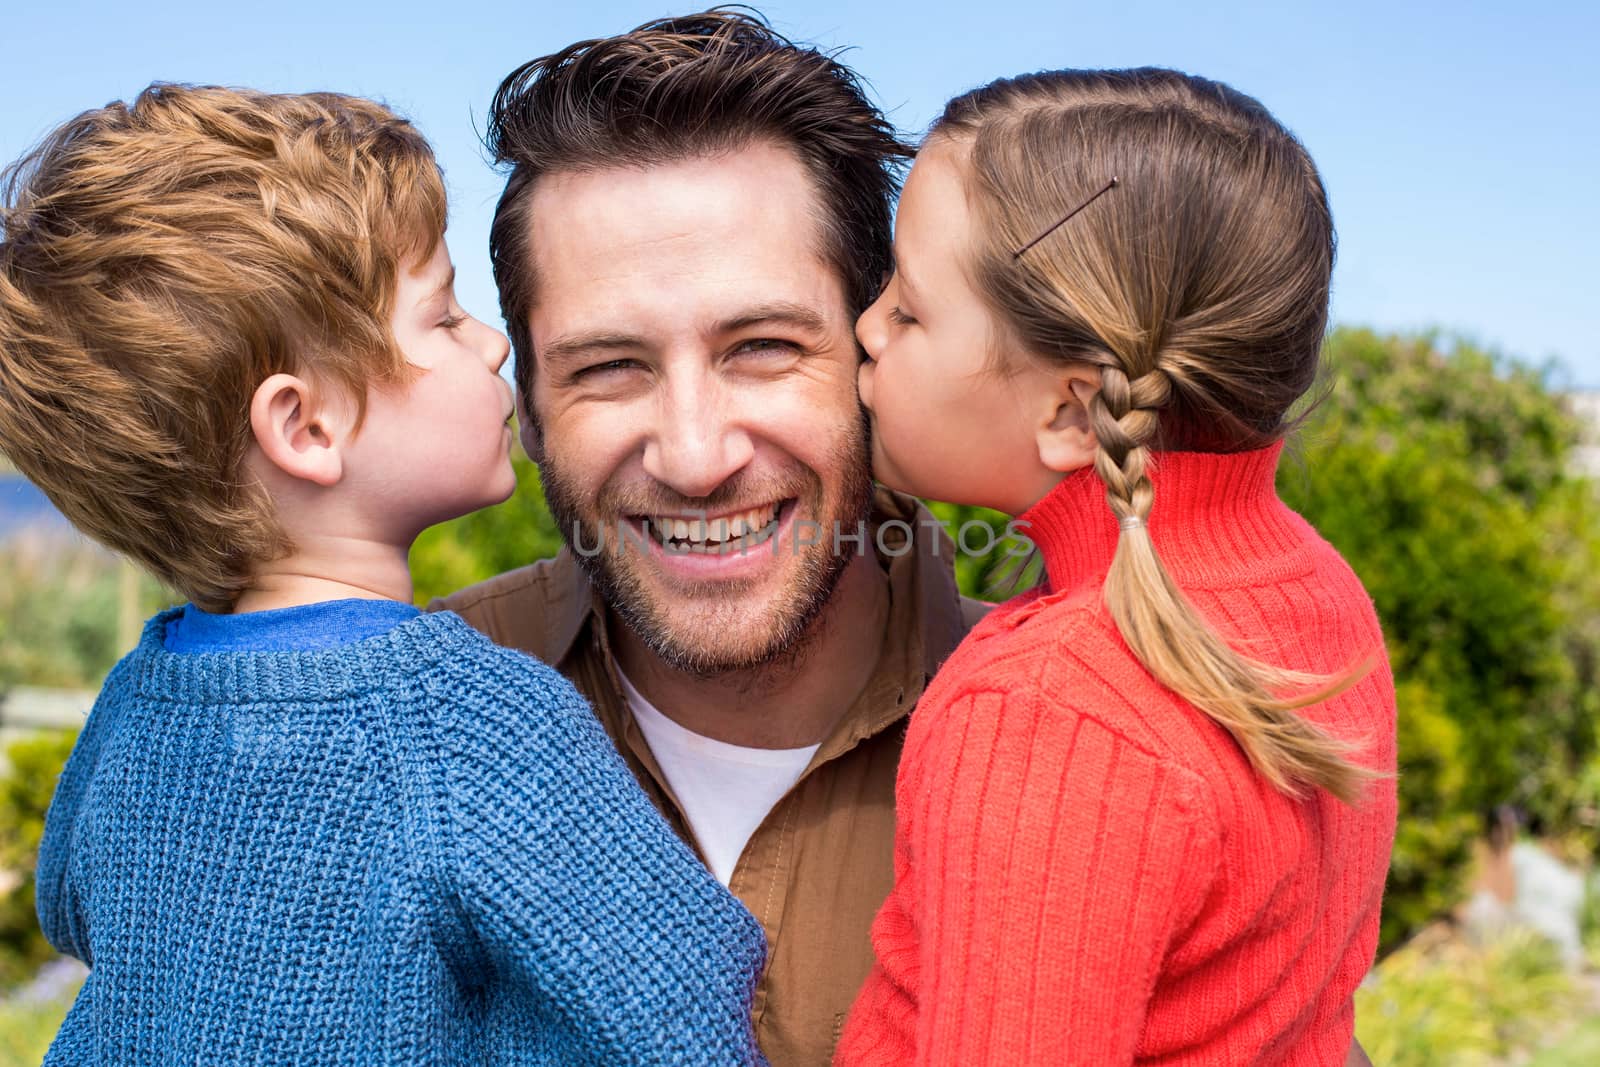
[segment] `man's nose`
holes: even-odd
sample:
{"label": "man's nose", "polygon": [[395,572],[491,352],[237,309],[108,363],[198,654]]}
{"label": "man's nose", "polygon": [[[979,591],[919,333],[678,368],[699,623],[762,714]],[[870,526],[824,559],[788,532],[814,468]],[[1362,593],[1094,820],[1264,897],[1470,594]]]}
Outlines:
{"label": "man's nose", "polygon": [[731,416],[722,391],[703,382],[671,391],[664,409],[659,426],[646,445],[643,462],[646,473],[684,497],[705,497],[747,465],[753,457],[754,445],[749,435]]}

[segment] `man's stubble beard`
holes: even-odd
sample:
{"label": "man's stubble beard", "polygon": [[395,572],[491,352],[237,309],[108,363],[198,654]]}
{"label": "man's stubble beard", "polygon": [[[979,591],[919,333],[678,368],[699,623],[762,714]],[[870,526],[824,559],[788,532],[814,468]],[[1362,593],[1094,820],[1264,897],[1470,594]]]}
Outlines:
{"label": "man's stubble beard", "polygon": [[[724,627],[766,628],[765,642],[729,642],[716,625],[696,625],[697,634],[684,634],[682,625],[674,625],[671,607],[655,602],[637,566],[627,566],[621,556],[630,551],[641,561],[642,549],[616,537],[621,513],[601,518],[583,506],[584,498],[547,449],[539,468],[547,505],[565,541],[587,547],[605,543],[605,551],[573,553],[604,602],[669,668],[702,678],[797,663],[853,556],[869,549],[869,542],[846,541],[835,552],[835,532],[854,537],[869,516],[872,498],[870,425],[864,410],[832,458],[840,479],[835,514],[827,514],[827,490],[814,470],[805,468],[810,487],[797,499],[797,517],[815,509],[812,519],[822,525],[821,542],[803,549],[797,570],[765,617],[750,618],[734,610]],[[779,555],[795,552],[793,544],[775,547]],[[791,536],[798,535],[798,521],[791,525]],[[771,551],[765,545],[750,551]],[[736,586],[728,591],[736,599]]]}

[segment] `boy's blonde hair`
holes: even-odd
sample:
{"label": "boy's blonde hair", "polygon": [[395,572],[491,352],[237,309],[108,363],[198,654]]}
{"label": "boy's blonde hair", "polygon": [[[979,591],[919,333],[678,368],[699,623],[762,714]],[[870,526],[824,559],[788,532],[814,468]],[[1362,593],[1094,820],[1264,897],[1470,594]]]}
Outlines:
{"label": "boy's blonde hair", "polygon": [[253,568],[292,549],[264,491],[244,472],[253,391],[274,372],[298,373],[349,395],[361,412],[369,385],[408,377],[388,323],[400,269],[431,256],[445,228],[447,196],[431,150],[418,131],[378,103],[335,94],[276,95],[245,90],[154,84],[129,105],[119,102],[73,118],[5,173],[0,211],[0,448],[84,533],[136,559],[203,608],[225,611],[247,585]]}
{"label": "boy's blonde hair", "polygon": [[[1153,448],[1232,453],[1279,441],[1293,426],[1295,405],[1317,379],[1335,244],[1324,186],[1305,149],[1257,101],[1226,86],[1164,69],[1125,71],[1057,71],[1001,80],[951,101],[932,131],[964,151],[976,236],[969,270],[1010,336],[1038,359],[1097,368],[1101,386],[1089,408],[1098,446],[1094,463],[1122,532],[1103,592],[1107,607],[1127,645],[1155,678],[1228,729],[1265,780],[1290,794],[1317,785],[1349,801],[1370,774],[1346,759],[1349,749],[1296,712],[1350,685],[1363,671],[1358,666],[1330,680],[1255,661],[1232,649],[1195,610],[1167,573],[1146,524],[1159,493],[1149,474]],[[1061,224],[1115,176],[1119,183]]]}

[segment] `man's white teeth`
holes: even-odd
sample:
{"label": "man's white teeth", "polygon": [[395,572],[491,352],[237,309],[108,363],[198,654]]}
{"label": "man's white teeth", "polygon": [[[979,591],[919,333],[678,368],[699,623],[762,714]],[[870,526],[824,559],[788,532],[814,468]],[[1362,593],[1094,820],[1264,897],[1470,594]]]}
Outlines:
{"label": "man's white teeth", "polygon": [[779,505],[772,504],[734,515],[710,520],[699,518],[688,520],[665,516],[657,516],[651,525],[665,539],[688,542],[691,547],[719,547],[743,538],[755,538],[766,532],[775,520]]}
{"label": "man's white teeth", "polygon": [[730,524],[732,536],[756,535],[766,531],[775,521],[779,506],[775,504],[753,509],[733,518]]}

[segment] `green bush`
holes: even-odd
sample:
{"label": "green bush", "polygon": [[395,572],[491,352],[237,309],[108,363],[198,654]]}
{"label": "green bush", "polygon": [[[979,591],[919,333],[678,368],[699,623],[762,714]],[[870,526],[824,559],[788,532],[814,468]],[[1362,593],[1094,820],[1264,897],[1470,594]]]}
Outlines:
{"label": "green bush", "polygon": [[37,1067],[42,1061],[76,995],[77,988],[74,984],[60,998],[42,1003],[0,1003],[0,1067]]}
{"label": "green bush", "polygon": [[1355,995],[1356,1034],[1373,1063],[1389,1067],[1491,1067],[1540,1043],[1552,1027],[1583,1006],[1578,984],[1562,968],[1552,944],[1536,934],[1516,930],[1480,948],[1455,938],[1425,936],[1385,958]]}
{"label": "green bush", "polygon": [[1600,1016],[1591,1016],[1579,1022],[1571,1031],[1562,1035],[1553,1046],[1542,1049],[1527,1061],[1527,1067],[1591,1067],[1600,1061]]}
{"label": "green bush", "polygon": [[1382,944],[1387,948],[1454,907],[1464,896],[1464,884],[1471,859],[1471,843],[1484,825],[1466,797],[1470,764],[1463,758],[1460,726],[1448,714],[1440,697],[1419,680],[1405,678],[1397,683],[1398,746],[1403,766],[1401,792],[1405,811],[1397,826],[1382,917]]}
{"label": "green bush", "polygon": [[0,762],[0,870],[6,879],[0,886],[0,990],[30,977],[39,965],[55,954],[38,929],[34,900],[34,869],[46,814],[60,771],[76,739],[76,732],[48,731],[24,736],[8,745]]}
{"label": "green bush", "polygon": [[[65,543],[19,539],[0,546],[0,694],[13,685],[94,689],[124,651],[118,632],[121,563],[113,556],[80,540]],[[136,588],[138,618],[143,619],[175,599],[153,579],[140,574]]]}
{"label": "green bush", "polygon": [[0,556],[0,691],[14,684],[71,687],[88,685],[102,677],[117,658],[115,625],[117,585],[114,560],[99,551],[79,546],[63,547],[25,542],[11,544]]}
{"label": "green bush", "polygon": [[[962,537],[962,531],[967,528],[966,545],[975,551],[970,554],[957,547],[955,570],[958,585],[963,594],[980,599],[994,601],[1005,599],[1021,588],[1025,588],[1042,574],[1042,566],[1036,553],[1027,553],[1025,542],[1004,536],[1010,519],[1001,513],[977,507],[928,501],[929,510],[943,523],[952,540]],[[972,523],[989,526],[990,534],[984,537]],[[991,544],[988,552],[976,555],[976,549]]]}
{"label": "green bush", "polygon": [[1400,820],[1386,902],[1384,948],[1455,903],[1480,813],[1496,804],[1513,803],[1540,817],[1546,833],[1593,835],[1600,777],[1594,770],[1600,650],[1600,509],[1593,486],[1570,469],[1579,426],[1542,374],[1463,344],[1447,351],[1431,337],[1381,337],[1368,331],[1339,330],[1326,345],[1333,390],[1300,437],[1302,462],[1286,461],[1279,477],[1283,496],[1344,554],[1366,585],[1382,620],[1399,687]]}

